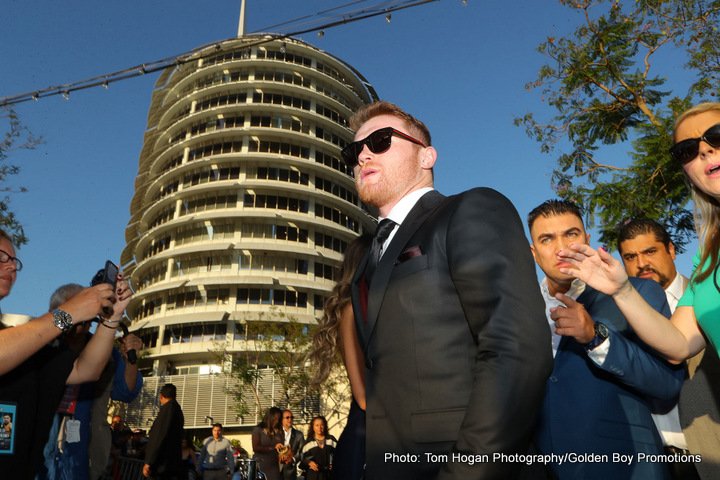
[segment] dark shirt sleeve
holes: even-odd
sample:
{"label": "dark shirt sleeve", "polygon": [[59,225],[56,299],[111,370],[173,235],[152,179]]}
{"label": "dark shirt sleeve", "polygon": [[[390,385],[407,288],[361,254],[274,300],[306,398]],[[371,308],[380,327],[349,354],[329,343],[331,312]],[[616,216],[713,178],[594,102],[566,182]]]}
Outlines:
{"label": "dark shirt sleeve", "polygon": [[233,473],[235,465],[233,454],[233,449],[232,445],[229,440],[226,439],[226,440],[228,444],[226,450],[226,457],[227,467],[231,473],[232,471]]}
{"label": "dark shirt sleeve", "polygon": [[300,431],[295,432],[296,441],[293,447],[294,461],[295,463],[299,463],[301,458],[302,450],[304,443],[304,438]]}

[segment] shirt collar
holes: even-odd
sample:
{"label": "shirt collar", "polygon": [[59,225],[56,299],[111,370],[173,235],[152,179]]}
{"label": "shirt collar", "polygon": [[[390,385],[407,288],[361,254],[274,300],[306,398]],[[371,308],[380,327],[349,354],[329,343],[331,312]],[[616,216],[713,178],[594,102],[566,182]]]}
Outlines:
{"label": "shirt collar", "polygon": [[677,300],[681,298],[683,294],[687,284],[687,279],[678,272],[673,280],[669,286],[665,290],[666,294],[670,295]]}
{"label": "shirt collar", "polygon": [[434,189],[431,187],[425,187],[413,191],[404,196],[390,211],[387,217],[379,217],[378,222],[384,218],[389,218],[399,225],[403,222],[412,209],[422,196]]}
{"label": "shirt collar", "polygon": [[[585,291],[586,284],[579,279],[574,279],[571,284],[570,289],[564,294],[566,295],[574,300],[575,300]],[[547,277],[544,277],[540,284],[541,288],[541,292],[546,303],[547,304],[556,303],[560,302],[556,298],[550,295],[548,287]]]}

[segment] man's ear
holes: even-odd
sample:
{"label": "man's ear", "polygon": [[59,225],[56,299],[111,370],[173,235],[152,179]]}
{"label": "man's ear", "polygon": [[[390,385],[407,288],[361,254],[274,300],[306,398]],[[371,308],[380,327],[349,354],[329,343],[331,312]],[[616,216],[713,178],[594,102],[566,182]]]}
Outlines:
{"label": "man's ear", "polygon": [[433,168],[437,159],[437,152],[435,148],[431,146],[422,149],[421,156],[421,167],[428,170]]}
{"label": "man's ear", "polygon": [[534,246],[535,245],[531,243],[530,245],[530,249],[534,259],[537,263],[536,252]]}

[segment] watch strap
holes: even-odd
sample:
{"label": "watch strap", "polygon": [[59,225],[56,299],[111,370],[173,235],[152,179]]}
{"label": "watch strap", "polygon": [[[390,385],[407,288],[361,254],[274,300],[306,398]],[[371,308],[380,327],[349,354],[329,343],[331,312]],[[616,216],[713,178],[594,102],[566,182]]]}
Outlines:
{"label": "watch strap", "polygon": [[595,334],[591,341],[584,345],[587,352],[593,350],[601,344],[608,338],[609,334],[608,329],[605,325],[600,322],[596,322],[594,325],[594,332]]}

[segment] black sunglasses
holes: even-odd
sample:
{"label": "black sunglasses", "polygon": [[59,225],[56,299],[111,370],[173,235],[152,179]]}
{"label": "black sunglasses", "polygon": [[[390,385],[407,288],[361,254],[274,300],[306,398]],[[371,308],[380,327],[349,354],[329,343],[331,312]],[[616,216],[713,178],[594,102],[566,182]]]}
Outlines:
{"label": "black sunglasses", "polygon": [[716,124],[705,131],[701,137],[687,139],[677,143],[672,146],[669,151],[673,159],[683,164],[684,164],[694,159],[698,156],[700,142],[703,141],[715,148],[720,148],[720,124]]}
{"label": "black sunglasses", "polygon": [[391,147],[391,138],[394,135],[426,148],[424,143],[417,139],[391,127],[384,127],[373,132],[364,139],[350,143],[341,152],[343,159],[350,168],[357,166],[359,162],[358,158],[365,144],[371,152],[377,154],[386,152]]}

